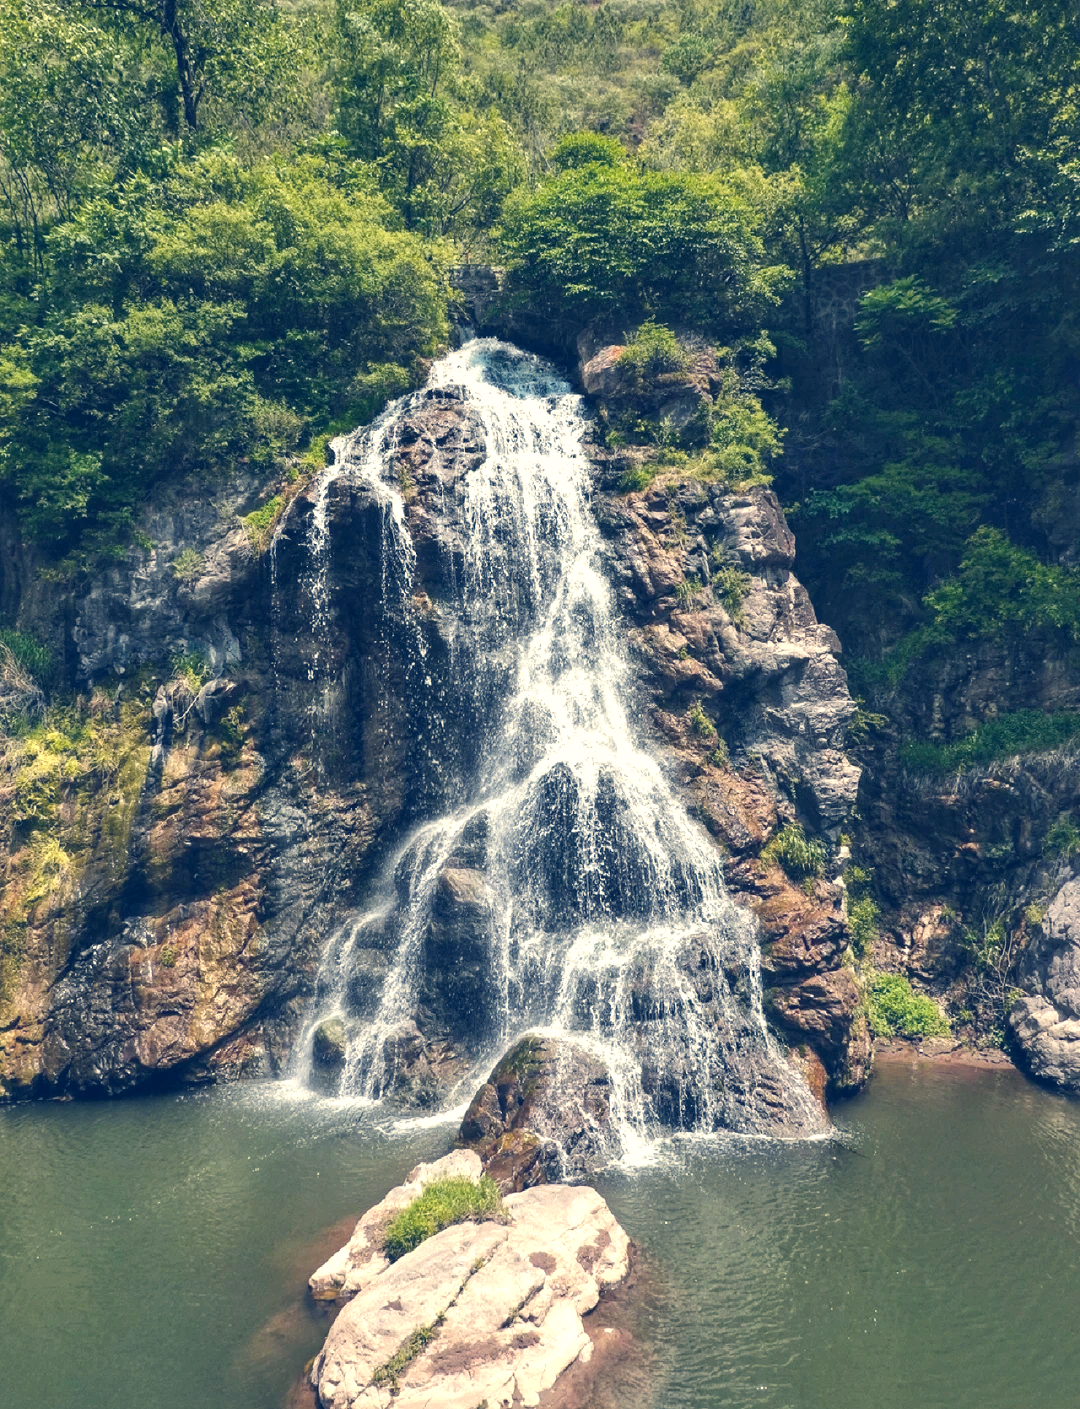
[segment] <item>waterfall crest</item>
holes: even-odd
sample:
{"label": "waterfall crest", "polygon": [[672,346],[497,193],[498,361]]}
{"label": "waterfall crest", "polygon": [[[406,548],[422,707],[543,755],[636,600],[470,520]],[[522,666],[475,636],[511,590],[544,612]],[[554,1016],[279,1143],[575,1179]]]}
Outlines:
{"label": "waterfall crest", "polygon": [[[416,827],[385,868],[368,908],[331,939],[299,1058],[308,1061],[314,1031],[332,1017],[341,1021],[347,1051],[340,1092],[377,1099],[393,1093],[416,1042],[444,1041],[461,1054],[460,1080],[472,1082],[525,1031],[557,1035],[584,1049],[610,1072],[612,1130],[623,1150],[670,1130],[808,1133],[825,1125],[819,1108],[766,1029],[754,921],[727,898],[717,849],[680,801],[638,729],[626,637],[603,566],[603,543],[590,506],[582,402],[546,363],[495,340],[475,340],[435,364],[429,391],[396,402],[374,425],[336,444],[337,460],[320,485],[309,539],[313,575],[333,552],[325,499],[338,476],[351,475],[369,485],[383,506],[383,609],[408,630],[420,610],[442,614],[450,705],[431,696],[422,631],[411,649],[416,709],[430,709],[433,759],[448,718],[475,732],[474,744],[444,769],[429,818]],[[478,453],[446,486],[462,525],[459,552],[445,565],[446,599],[418,607],[417,556],[410,534],[405,485],[392,460],[405,415],[432,393],[460,400],[474,423]],[[327,592],[315,586],[311,600],[324,611]]]}

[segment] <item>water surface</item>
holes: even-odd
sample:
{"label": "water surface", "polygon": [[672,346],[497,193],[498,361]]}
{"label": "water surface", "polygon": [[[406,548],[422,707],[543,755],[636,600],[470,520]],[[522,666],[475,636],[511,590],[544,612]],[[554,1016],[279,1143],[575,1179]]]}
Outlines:
{"label": "water surface", "polygon": [[[640,1328],[654,1349],[659,1377],[651,1409],[865,1409],[1001,1409],[1075,1402],[1080,1366],[1075,1290],[1080,1256],[1080,1106],[1030,1086],[1013,1072],[919,1066],[883,1066],[865,1095],[835,1112],[846,1142],[781,1146],[736,1138],[680,1140],[651,1168],[606,1175],[599,1186],[646,1255],[651,1273]],[[325,1229],[381,1197],[417,1160],[445,1152],[454,1126],[394,1129],[356,1106],[291,1098],[281,1088],[250,1086],[202,1094],[91,1105],[39,1105],[0,1110],[0,1381],[3,1403],[59,1409],[278,1409],[326,1328],[299,1300],[305,1276],[336,1242]]]}

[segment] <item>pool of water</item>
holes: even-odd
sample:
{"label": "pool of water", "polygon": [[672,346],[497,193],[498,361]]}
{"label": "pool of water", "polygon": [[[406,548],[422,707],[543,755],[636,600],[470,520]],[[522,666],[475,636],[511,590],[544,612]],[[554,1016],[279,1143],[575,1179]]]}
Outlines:
{"label": "pool of water", "polygon": [[[636,1327],[653,1357],[653,1394],[621,1409],[865,1409],[1002,1409],[1074,1402],[1080,1370],[1074,1291],[1080,1259],[1080,1106],[1032,1087],[1011,1071],[883,1065],[866,1094],[835,1112],[842,1140],[785,1147],[749,1141],[675,1141],[651,1168],[605,1174],[598,1185],[641,1248],[648,1273]],[[347,1235],[348,1222],[420,1160],[446,1151],[454,1126],[394,1126],[357,1107],[292,1097],[281,1087],[250,1087],[105,1104],[24,1106],[0,1111],[0,1383],[5,1404],[68,1409],[280,1409],[327,1326],[302,1300],[305,1277]]]}

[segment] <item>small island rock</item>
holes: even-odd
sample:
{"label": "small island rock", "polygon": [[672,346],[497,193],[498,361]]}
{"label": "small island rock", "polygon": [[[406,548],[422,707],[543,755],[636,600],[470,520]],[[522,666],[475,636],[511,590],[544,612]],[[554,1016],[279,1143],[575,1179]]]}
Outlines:
{"label": "small island rock", "polygon": [[[598,1193],[591,1188],[549,1184],[509,1196],[504,1203],[507,1221],[468,1222],[445,1228],[391,1265],[368,1240],[395,1210],[404,1207],[435,1179],[462,1175],[469,1160],[469,1177],[480,1178],[479,1159],[473,1152],[459,1152],[414,1171],[409,1180],[363,1218],[345,1252],[355,1259],[370,1254],[340,1285],[357,1283],[357,1292],[340,1313],[313,1365],[312,1381],[323,1409],[473,1409],[486,1400],[491,1409],[514,1405],[535,1406],[567,1368],[591,1357],[592,1343],[581,1318],[596,1306],[602,1291],[621,1282],[629,1273],[629,1240]],[[324,1286],[353,1262],[339,1254],[311,1280]]]}

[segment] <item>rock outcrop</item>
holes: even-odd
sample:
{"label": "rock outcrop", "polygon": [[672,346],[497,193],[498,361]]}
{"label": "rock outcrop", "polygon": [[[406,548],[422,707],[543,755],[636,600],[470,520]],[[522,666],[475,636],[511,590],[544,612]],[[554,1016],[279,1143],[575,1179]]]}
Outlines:
{"label": "rock outcrop", "polygon": [[610,1076],[604,1065],[579,1047],[547,1037],[526,1035],[502,1058],[472,1101],[460,1127],[460,1139],[479,1153],[487,1173],[505,1190],[518,1191],[538,1184],[582,1176],[597,1168],[610,1152]]}
{"label": "rock outcrop", "polygon": [[1080,1092],[1080,879],[1071,878],[1057,891],[1024,960],[1022,975],[1030,992],[1014,1003],[1008,1021],[1019,1058],[1034,1077],[1073,1092]]}
{"label": "rock outcrop", "polygon": [[[352,1296],[338,1316],[311,1371],[321,1409],[473,1409],[485,1401],[491,1409],[536,1405],[572,1364],[591,1357],[592,1343],[582,1319],[596,1308],[603,1292],[621,1282],[629,1272],[629,1241],[600,1196],[592,1188],[552,1185],[511,1195],[505,1201],[505,1222],[464,1223],[444,1229],[392,1264],[370,1250],[374,1230],[434,1180],[452,1175],[479,1178],[481,1161],[473,1152],[460,1152],[413,1172],[409,1181],[363,1217],[349,1248],[357,1245],[342,1292]],[[312,1285],[323,1289],[338,1276],[336,1259],[329,1279],[317,1273]]]}

